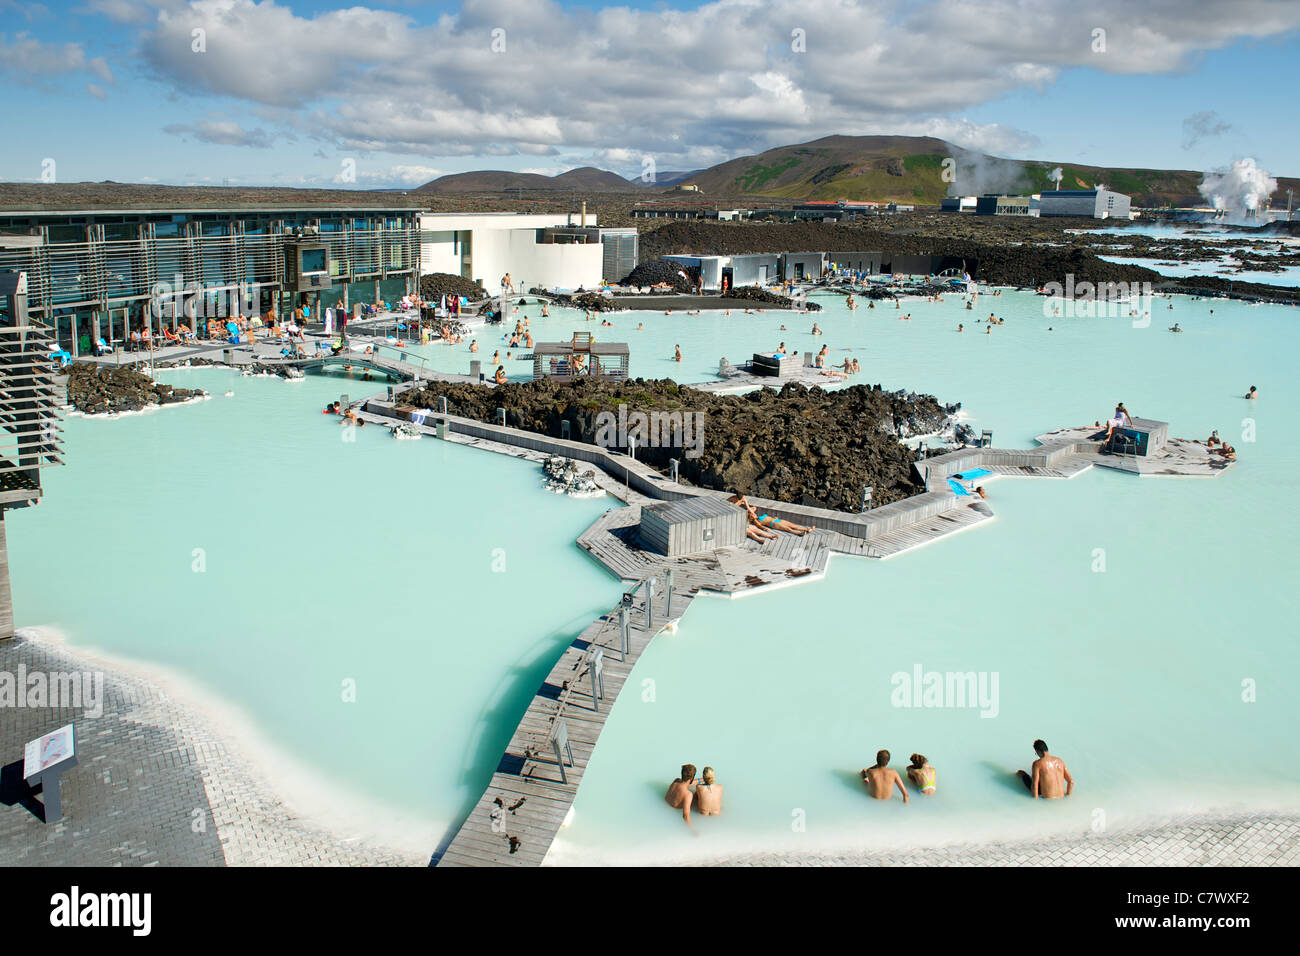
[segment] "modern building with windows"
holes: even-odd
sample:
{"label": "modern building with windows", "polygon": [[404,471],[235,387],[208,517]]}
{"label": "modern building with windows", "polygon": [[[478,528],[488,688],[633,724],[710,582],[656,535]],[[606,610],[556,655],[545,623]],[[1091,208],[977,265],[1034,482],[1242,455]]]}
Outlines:
{"label": "modern building with windows", "polygon": [[226,208],[107,208],[76,210],[0,210],[0,270],[26,273],[29,315],[52,329],[60,346],[75,356],[93,353],[95,342],[120,343],[135,329],[173,327],[231,314],[287,314],[296,306],[381,301],[415,291],[420,271],[419,217],[416,208],[247,206]]}

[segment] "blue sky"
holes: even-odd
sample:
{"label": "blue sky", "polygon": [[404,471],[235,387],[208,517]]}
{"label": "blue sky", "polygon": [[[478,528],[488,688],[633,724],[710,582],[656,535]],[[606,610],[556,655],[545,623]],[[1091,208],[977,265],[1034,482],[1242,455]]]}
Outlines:
{"label": "blue sky", "polygon": [[[1300,56],[1300,5],[1256,0],[1082,4],[1053,0],[942,0],[846,3],[840,0],[584,3],[490,0],[437,3],[375,2],[353,7],[286,0],[49,0],[45,4],[0,0],[0,82],[16,136],[0,147],[0,180],[38,180],[46,158],[55,160],[58,180],[375,187],[416,185],[442,173],[493,167],[551,173],[587,164],[635,175],[649,159],[662,171],[705,166],[735,156],[833,133],[924,133],[997,155],[1100,165],[1208,169],[1249,155],[1275,175],[1300,175],[1300,131],[1287,119]],[[194,30],[204,30],[204,49],[192,50]],[[1096,28],[1105,29],[1106,49],[1095,50]]]}

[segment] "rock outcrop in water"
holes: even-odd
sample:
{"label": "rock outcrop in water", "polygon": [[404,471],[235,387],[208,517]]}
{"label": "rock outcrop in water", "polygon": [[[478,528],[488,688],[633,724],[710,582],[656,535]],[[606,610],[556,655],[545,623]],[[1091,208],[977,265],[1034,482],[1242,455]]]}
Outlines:
{"label": "rock outcrop in water", "polygon": [[605,493],[596,482],[594,469],[590,468],[583,469],[573,460],[558,456],[550,456],[543,463],[543,471],[545,478],[545,487],[554,493],[583,498],[600,496]]}
{"label": "rock outcrop in water", "polygon": [[129,367],[106,367],[84,362],[71,365],[68,370],[67,397],[69,405],[87,414],[105,414],[111,412],[137,411],[147,407],[179,403],[206,395],[202,390],[184,389],[158,382],[152,378]]}
{"label": "rock outcrop in water", "polygon": [[863,485],[873,485],[876,505],[914,495],[919,490],[911,467],[916,454],[899,439],[946,430],[960,405],[942,405],[934,397],[856,384],[833,392],[789,382],[779,392],[765,388],[740,396],[716,395],[680,386],[670,380],[633,380],[617,384],[584,379],[568,384],[548,379],[496,387],[436,382],[403,396],[407,404],[436,410],[445,395],[451,414],[486,422],[497,422],[497,408],[505,408],[508,426],[561,438],[561,423],[568,421],[570,439],[622,449],[624,440],[612,436],[620,416],[629,428],[635,428],[634,412],[646,412],[662,438],[656,447],[639,440],[636,457],[667,475],[671,458],[678,459],[682,482],[712,489],[743,492],[780,500],[855,512],[860,506]]}

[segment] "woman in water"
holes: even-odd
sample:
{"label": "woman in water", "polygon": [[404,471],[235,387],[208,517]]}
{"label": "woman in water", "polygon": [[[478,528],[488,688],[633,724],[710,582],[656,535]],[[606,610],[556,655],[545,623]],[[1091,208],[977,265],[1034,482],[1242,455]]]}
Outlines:
{"label": "woman in water", "polygon": [[507,381],[503,366],[498,365],[498,366],[494,374],[494,382],[499,385],[504,385]]}
{"label": "woman in water", "polygon": [[911,764],[907,767],[907,776],[922,794],[929,796],[936,792],[937,784],[937,774],[924,755],[914,753],[910,757]]}
{"label": "woman in water", "polygon": [[674,361],[680,363],[682,360],[682,355],[681,350],[679,345],[675,345]]}

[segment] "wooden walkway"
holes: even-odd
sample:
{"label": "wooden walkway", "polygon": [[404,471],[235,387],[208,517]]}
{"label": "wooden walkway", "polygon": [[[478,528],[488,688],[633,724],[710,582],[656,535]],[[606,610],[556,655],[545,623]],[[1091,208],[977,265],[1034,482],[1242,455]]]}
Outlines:
{"label": "wooden walkway", "polygon": [[[617,609],[595,620],[565,650],[531,701],[504,752],[486,790],[450,842],[433,856],[439,866],[540,866],[571,809],[586,768],[611,709],[643,650],[666,627],[673,627],[695,597],[693,592],[675,591],[669,608],[663,593],[656,593],[653,603],[655,622],[646,627],[644,588],[629,610],[629,647],[624,655]],[[594,693],[592,654],[599,649],[603,700]],[[559,733],[568,745],[560,748],[567,765],[561,766],[553,742]]]}

